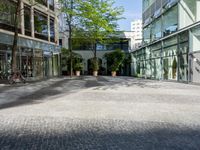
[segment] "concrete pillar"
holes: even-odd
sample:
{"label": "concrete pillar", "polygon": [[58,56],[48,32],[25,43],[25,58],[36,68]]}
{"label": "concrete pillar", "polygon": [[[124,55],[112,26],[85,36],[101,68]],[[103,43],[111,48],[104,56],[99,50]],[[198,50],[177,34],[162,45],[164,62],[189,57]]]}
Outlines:
{"label": "concrete pillar", "polygon": [[197,0],[196,5],[197,9],[195,10],[197,10],[196,15],[196,21],[200,21],[200,0]]}
{"label": "concrete pillar", "polygon": [[58,24],[59,22],[57,16],[57,12],[55,17],[54,24],[54,28],[55,36],[55,40],[56,44],[59,44],[59,29]]}
{"label": "concrete pillar", "polygon": [[20,16],[21,22],[20,20],[21,34],[24,35],[25,34],[24,23],[24,4],[21,0],[20,8],[21,8],[20,14],[21,18]]}
{"label": "concrete pillar", "polygon": [[[48,14],[47,22],[48,26],[48,40],[50,43],[50,15]],[[48,4],[48,6],[49,6],[49,5]]]}
{"label": "concrete pillar", "polygon": [[34,32],[35,31],[34,24],[34,6],[31,6],[31,36],[34,38],[35,37]]}

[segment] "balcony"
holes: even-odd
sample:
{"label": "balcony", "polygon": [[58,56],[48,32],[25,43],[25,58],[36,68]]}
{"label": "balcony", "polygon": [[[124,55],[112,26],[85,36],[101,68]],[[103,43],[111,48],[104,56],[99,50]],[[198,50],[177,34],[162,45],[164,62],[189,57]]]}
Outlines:
{"label": "balcony", "polygon": [[48,5],[47,0],[35,0],[36,2],[47,7]]}
{"label": "balcony", "polygon": [[35,33],[35,38],[36,38],[48,41],[48,35],[47,34]]}
{"label": "balcony", "polygon": [[[13,32],[15,31],[14,25],[9,24],[5,23],[0,20],[0,29],[2,29]],[[19,27],[18,29],[18,33],[21,33],[21,29]]]}

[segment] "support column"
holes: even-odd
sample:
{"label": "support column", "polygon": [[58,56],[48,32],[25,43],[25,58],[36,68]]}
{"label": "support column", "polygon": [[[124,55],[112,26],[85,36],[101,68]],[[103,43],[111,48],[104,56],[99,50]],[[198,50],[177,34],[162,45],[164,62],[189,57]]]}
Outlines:
{"label": "support column", "polygon": [[24,4],[21,0],[20,8],[21,8],[20,14],[21,18],[20,16],[21,22],[20,20],[21,34],[24,35],[25,34],[24,23]]}
{"label": "support column", "polygon": [[196,3],[196,8],[197,6],[196,12],[197,10],[196,15],[196,21],[200,21],[200,0],[197,0]]}
{"label": "support column", "polygon": [[31,6],[31,36],[34,38],[35,37],[34,32],[35,31],[34,24],[34,6]]}
{"label": "support column", "polygon": [[58,19],[56,16],[57,16],[57,12],[55,17],[54,24],[54,28],[55,38],[55,42],[57,46],[59,43],[59,32]]}
{"label": "support column", "polygon": [[48,40],[50,43],[50,15],[48,14],[47,22],[48,26]]}

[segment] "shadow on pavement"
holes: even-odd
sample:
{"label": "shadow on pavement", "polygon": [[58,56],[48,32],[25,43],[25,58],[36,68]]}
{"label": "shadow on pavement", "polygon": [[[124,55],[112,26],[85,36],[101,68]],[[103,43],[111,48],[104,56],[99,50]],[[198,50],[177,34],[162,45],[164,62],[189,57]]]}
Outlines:
{"label": "shadow on pavement", "polygon": [[[58,96],[63,96],[62,94],[68,95],[69,94],[74,90],[83,89],[87,88],[103,86],[103,84],[98,82],[99,81],[95,78],[93,78],[89,80],[85,80],[84,76],[81,76],[81,77],[73,79],[66,79],[59,81],[58,81],[53,84],[49,85],[34,92],[28,95],[26,94],[21,96],[15,101],[9,103],[5,103],[0,105],[0,109],[4,109],[17,106],[35,104],[42,103],[42,101],[49,100],[50,100],[60,97]],[[4,91],[1,92],[3,92],[12,88],[22,87],[24,85],[18,84],[20,85],[15,85],[12,87],[4,87]],[[79,83],[75,83],[76,81],[78,82],[80,81],[84,81],[84,85],[81,87],[78,86]],[[68,83],[72,81],[72,83]],[[34,83],[33,86],[34,88]],[[24,87],[26,87],[25,85]]]}
{"label": "shadow on pavement", "polygon": [[[139,79],[133,80],[135,78],[129,77],[116,77],[112,78],[111,76],[111,81],[107,80],[103,77],[99,77],[98,80],[98,81],[103,82],[108,82],[106,83],[110,86],[100,86],[93,89],[96,90],[108,90],[113,89],[111,90],[116,90],[120,87],[131,87],[136,86],[140,88],[160,88],[160,85],[155,84],[158,81],[152,80]],[[154,84],[152,84],[153,82]]]}
{"label": "shadow on pavement", "polygon": [[7,103],[0,105],[0,109],[3,109],[17,106],[29,104],[36,104],[41,103],[43,99],[51,100],[52,97],[53,99],[53,96],[57,96],[63,93],[69,94],[70,93],[70,89],[69,87],[68,92],[66,89],[62,91],[62,89],[58,90],[57,88],[62,87],[68,82],[72,80],[69,79],[66,79],[61,81],[55,82],[55,83],[48,86],[40,89],[34,92],[29,95],[21,96],[15,101],[13,102]]}
{"label": "shadow on pavement", "polygon": [[[36,104],[41,103],[46,100],[51,100],[63,95],[61,94],[66,94],[64,95],[70,94],[73,89],[77,90],[78,89],[94,88],[94,90],[103,90],[116,89],[119,87],[123,86],[128,87],[133,86],[144,87],[149,86],[150,88],[150,85],[146,85],[151,82],[153,81],[147,80],[133,80],[133,78],[127,78],[119,77],[115,78],[107,77],[100,76],[96,78],[97,77],[89,77],[81,76],[81,77],[73,79],[66,79],[59,81],[55,82],[55,83],[40,89],[34,92],[29,94],[30,95],[25,94],[21,96],[15,101],[9,103],[5,103],[0,105],[0,109],[2,109],[23,105]],[[84,81],[84,85],[81,87],[78,86],[80,81]],[[72,81],[72,83],[68,85],[66,84],[70,81]],[[4,91],[5,90],[10,88],[12,87],[5,87]],[[19,86],[17,85],[16,85],[12,88],[16,88]],[[152,86],[152,88],[157,88],[156,86]],[[34,87],[34,82],[32,86]],[[78,81],[77,82],[77,83],[74,82]],[[22,86],[24,85],[19,85]]]}
{"label": "shadow on pavement", "polygon": [[185,130],[158,129],[149,130],[141,132],[137,131],[131,131],[127,133],[123,132],[107,132],[99,130],[100,131],[92,131],[88,130],[80,131],[70,131],[63,133],[48,132],[40,133],[32,133],[28,131],[24,132],[21,135],[20,132],[0,134],[0,145],[1,149],[14,150],[22,150],[20,149],[29,150],[37,149],[48,150],[93,150],[112,150],[110,149],[117,150],[199,150],[200,146],[200,130],[189,129]]}

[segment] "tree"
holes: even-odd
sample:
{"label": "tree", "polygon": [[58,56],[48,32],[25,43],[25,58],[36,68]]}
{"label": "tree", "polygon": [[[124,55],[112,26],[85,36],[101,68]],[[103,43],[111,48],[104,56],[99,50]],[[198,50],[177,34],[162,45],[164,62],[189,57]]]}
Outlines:
{"label": "tree", "polygon": [[90,39],[90,41],[92,44],[92,50],[94,54],[94,61],[98,62],[97,55],[96,45],[98,41],[98,43],[102,43],[107,42],[107,39],[112,39],[108,37],[112,37],[114,40],[113,36],[120,32],[115,32],[118,30],[118,26],[117,21],[122,18],[121,16],[123,12],[123,8],[121,7],[114,7],[115,1],[113,0],[105,0],[107,1],[99,0],[86,0],[82,2],[80,6],[81,16],[80,18],[81,29],[82,32],[78,31],[79,36],[86,39]]}
{"label": "tree", "polygon": [[70,68],[71,64],[72,61],[73,70],[74,69],[78,68],[77,67],[77,63],[80,67],[80,64],[82,64],[83,59],[81,55],[78,54],[73,52],[71,53],[69,49],[63,48],[61,50],[63,58],[62,56],[62,65],[68,67],[66,68]]}
{"label": "tree", "polygon": [[73,71],[72,49],[72,32],[73,28],[71,28],[75,26],[78,15],[77,14],[77,10],[73,8],[79,4],[79,0],[59,0],[59,1],[61,8],[61,13],[62,11],[65,15],[66,20],[68,28],[69,35],[68,40],[68,44],[70,55],[70,77],[72,77]]}
{"label": "tree", "polygon": [[108,53],[105,54],[105,58],[107,59],[108,64],[110,64],[109,69],[111,72],[115,72],[119,70],[119,68],[122,64],[125,58],[125,53],[120,49],[116,49],[115,51]]}
{"label": "tree", "polygon": [[73,36],[73,38],[78,38],[86,41],[89,40],[92,45],[92,50],[94,54],[94,61],[98,61],[96,57],[96,46],[97,42],[105,42],[105,39],[115,33],[118,28],[117,21],[122,18],[121,16],[123,12],[123,8],[121,7],[114,7],[114,0],[64,0],[60,0],[62,6],[63,6],[61,10],[66,14],[66,20],[69,27],[69,49],[71,49],[72,44],[71,40]]}

